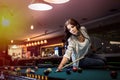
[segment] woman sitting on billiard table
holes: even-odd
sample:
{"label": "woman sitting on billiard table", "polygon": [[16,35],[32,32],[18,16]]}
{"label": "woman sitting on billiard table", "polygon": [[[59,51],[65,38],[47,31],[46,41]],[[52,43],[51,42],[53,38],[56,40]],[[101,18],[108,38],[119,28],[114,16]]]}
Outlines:
{"label": "woman sitting on billiard table", "polygon": [[[67,48],[62,60],[58,67],[57,71],[61,71],[65,64],[66,64],[71,58],[73,63],[74,62],[73,65],[73,67],[82,67],[97,66],[101,66],[105,65],[104,58],[102,58],[102,57],[95,54],[90,54],[88,53],[90,48],[93,48],[91,40],[88,34],[87,35],[87,31],[85,27],[84,26],[80,26],[80,25],[76,20],[71,18],[72,19],[68,19],[65,24],[65,27],[64,25],[66,35],[65,39],[66,41],[64,42],[68,43],[67,46]],[[76,60],[80,58],[83,58],[78,61],[74,61]]]}

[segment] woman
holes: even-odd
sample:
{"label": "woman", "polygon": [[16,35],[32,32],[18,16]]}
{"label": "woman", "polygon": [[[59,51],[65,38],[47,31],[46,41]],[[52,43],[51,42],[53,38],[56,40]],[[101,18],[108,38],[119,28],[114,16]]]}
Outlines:
{"label": "woman", "polygon": [[[104,60],[100,57],[96,55],[92,54],[90,54],[88,53],[90,48],[93,48],[94,51],[96,49],[92,47],[94,46],[91,46],[91,41],[89,35],[88,36],[86,28],[82,26],[81,28],[80,24],[77,21],[73,19],[70,19],[66,21],[65,25],[64,29],[65,28],[66,37],[65,38],[66,42],[68,43],[66,51],[61,62],[58,67],[57,71],[62,71],[62,69],[67,62],[68,62],[71,58],[73,63],[74,61],[73,66],[73,67],[77,67],[75,68],[82,67],[96,66],[100,66],[105,65]],[[80,61],[79,59],[80,57]],[[77,60],[79,61],[76,61]]]}

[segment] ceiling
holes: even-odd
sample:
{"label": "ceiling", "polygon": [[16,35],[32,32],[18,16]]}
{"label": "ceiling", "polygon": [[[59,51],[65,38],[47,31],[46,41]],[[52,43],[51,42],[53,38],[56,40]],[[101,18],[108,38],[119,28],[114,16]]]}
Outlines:
{"label": "ceiling", "polygon": [[[3,16],[6,18],[10,19],[10,25],[8,26],[2,26],[1,22],[0,25],[0,39],[13,40],[22,40],[26,41],[27,38],[31,38],[31,40],[36,40],[52,38],[63,34],[64,33],[63,26],[66,20],[70,18],[74,18],[80,23],[83,25],[85,25],[88,29],[97,26],[101,25],[101,23],[99,25],[98,22],[103,22],[102,23],[102,26],[104,22],[104,24],[108,24],[114,22],[119,22],[120,20],[120,0],[71,0],[67,3],[61,4],[51,4],[53,7],[53,9],[48,11],[34,11],[27,8],[29,7],[27,7],[31,2],[33,0],[0,0],[0,21],[2,21]],[[34,29],[32,31],[30,28],[31,25],[34,25]]]}

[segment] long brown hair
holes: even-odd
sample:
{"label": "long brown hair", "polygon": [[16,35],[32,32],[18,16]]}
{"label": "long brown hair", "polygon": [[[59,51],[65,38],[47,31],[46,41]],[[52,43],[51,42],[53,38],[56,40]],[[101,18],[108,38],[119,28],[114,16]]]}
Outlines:
{"label": "long brown hair", "polygon": [[65,23],[64,28],[65,36],[65,40],[66,42],[71,35],[72,35],[67,28],[67,25],[71,24],[72,25],[76,26],[77,30],[81,29],[80,28],[80,25],[75,19],[72,18],[68,19]]}

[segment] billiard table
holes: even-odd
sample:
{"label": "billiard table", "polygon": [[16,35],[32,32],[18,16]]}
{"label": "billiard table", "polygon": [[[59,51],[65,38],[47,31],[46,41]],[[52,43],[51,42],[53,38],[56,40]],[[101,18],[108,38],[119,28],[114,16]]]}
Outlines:
{"label": "billiard table", "polygon": [[[17,76],[24,76],[29,78],[33,78],[35,80],[35,79],[38,80],[113,80],[113,78],[111,77],[111,73],[112,71],[116,71],[117,72],[117,76],[114,80],[120,80],[120,68],[118,67],[113,67],[115,66],[109,67],[105,68],[107,67],[102,68],[104,67],[100,67],[88,68],[82,69],[82,72],[77,72],[79,71],[74,72],[71,67],[70,69],[69,67],[70,71],[70,74],[67,74],[66,72],[67,68],[64,68],[62,72],[56,72],[57,67],[49,67],[50,66],[46,67],[38,67],[38,68],[36,71],[34,67],[28,66],[21,66],[20,68],[22,69],[18,72],[16,72],[17,74]],[[48,67],[50,68],[53,70],[47,75],[45,75],[44,72]],[[26,73],[26,69],[28,68],[31,67],[31,69],[35,70],[35,72],[30,73]]]}

